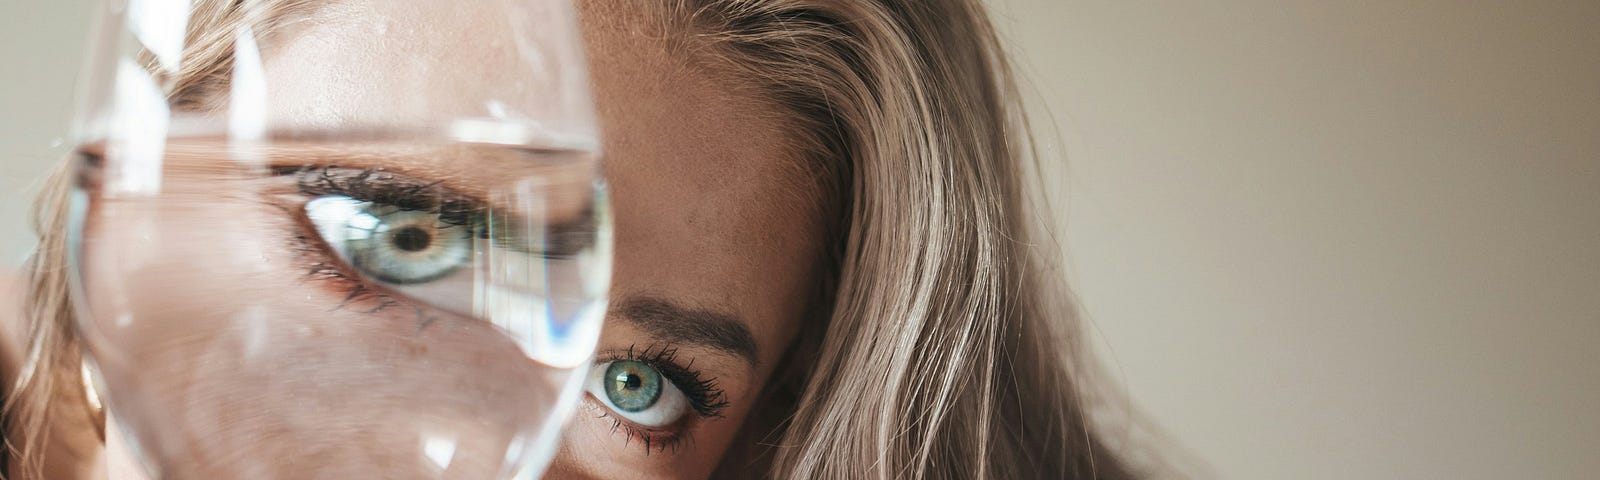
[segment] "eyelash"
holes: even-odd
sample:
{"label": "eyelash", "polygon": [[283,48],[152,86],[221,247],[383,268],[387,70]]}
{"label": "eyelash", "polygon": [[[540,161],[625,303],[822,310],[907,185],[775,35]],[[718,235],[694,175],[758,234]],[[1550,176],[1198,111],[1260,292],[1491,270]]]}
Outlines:
{"label": "eyelash", "polygon": [[[601,357],[598,364],[619,361],[635,361],[643,363],[655,369],[683,393],[695,414],[701,418],[721,418],[721,413],[729,404],[725,397],[725,392],[718,386],[715,378],[706,378],[701,371],[693,369],[693,361],[683,365],[677,361],[677,349],[666,346],[651,346],[636,352],[636,345],[630,345],[626,351]],[[686,429],[661,429],[645,427],[634,424],[612,413],[604,406],[597,406],[601,418],[609,419],[612,423],[612,432],[622,430],[629,442],[636,439],[643,444],[646,454],[672,449],[675,453],[680,446],[691,439]]]}
{"label": "eyelash", "polygon": [[484,209],[474,201],[454,195],[440,193],[435,188],[443,185],[440,181],[428,182],[407,179],[381,168],[350,169],[332,165],[324,166],[274,167],[274,174],[281,176],[294,176],[299,193],[304,196],[341,195],[370,202],[395,206],[405,210],[426,211],[438,214],[442,222],[457,225],[467,225],[484,214]]}

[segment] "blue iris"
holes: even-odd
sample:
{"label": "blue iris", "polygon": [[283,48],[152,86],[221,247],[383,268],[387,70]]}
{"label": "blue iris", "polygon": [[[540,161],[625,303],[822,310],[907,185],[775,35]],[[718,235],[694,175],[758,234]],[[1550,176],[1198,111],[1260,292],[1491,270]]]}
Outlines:
{"label": "blue iris", "polygon": [[615,361],[607,368],[603,379],[605,392],[611,403],[619,409],[628,412],[639,412],[647,409],[654,405],[660,397],[663,387],[663,378],[657,370],[644,363],[635,361]]}

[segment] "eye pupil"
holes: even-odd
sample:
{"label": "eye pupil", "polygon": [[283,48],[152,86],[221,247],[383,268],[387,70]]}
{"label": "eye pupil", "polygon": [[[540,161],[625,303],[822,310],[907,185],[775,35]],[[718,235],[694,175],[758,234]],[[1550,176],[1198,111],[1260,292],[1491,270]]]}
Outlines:
{"label": "eye pupil", "polygon": [[403,251],[410,252],[418,252],[427,249],[432,242],[432,235],[428,232],[419,227],[413,226],[409,226],[400,229],[392,234],[392,240],[395,247]]}

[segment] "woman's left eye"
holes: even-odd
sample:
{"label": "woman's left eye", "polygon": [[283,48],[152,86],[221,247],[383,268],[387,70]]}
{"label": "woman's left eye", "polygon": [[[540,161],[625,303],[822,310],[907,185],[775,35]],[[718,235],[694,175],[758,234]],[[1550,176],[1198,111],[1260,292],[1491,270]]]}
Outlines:
{"label": "woman's left eye", "polygon": [[690,410],[689,401],[683,393],[657,369],[645,363],[631,360],[618,360],[598,365],[592,369],[585,389],[616,415],[638,425],[651,428],[667,427],[681,420]]}

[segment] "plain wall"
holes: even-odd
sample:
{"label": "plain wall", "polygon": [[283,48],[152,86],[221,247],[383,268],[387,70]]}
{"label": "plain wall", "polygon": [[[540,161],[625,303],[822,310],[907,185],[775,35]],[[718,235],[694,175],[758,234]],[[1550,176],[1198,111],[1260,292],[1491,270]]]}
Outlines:
{"label": "plain wall", "polygon": [[[1592,478],[1600,469],[1600,2],[1225,0],[1212,1],[996,0],[996,19],[1017,50],[1040,112],[1054,112],[1043,141],[1069,160],[1048,182],[1060,203],[1075,287],[1093,323],[1096,344],[1143,413],[1225,478],[1272,479],[1419,478]],[[22,220],[37,175],[60,158],[72,85],[87,29],[85,0],[6,0],[0,17],[0,264],[15,264],[28,248]]]}

